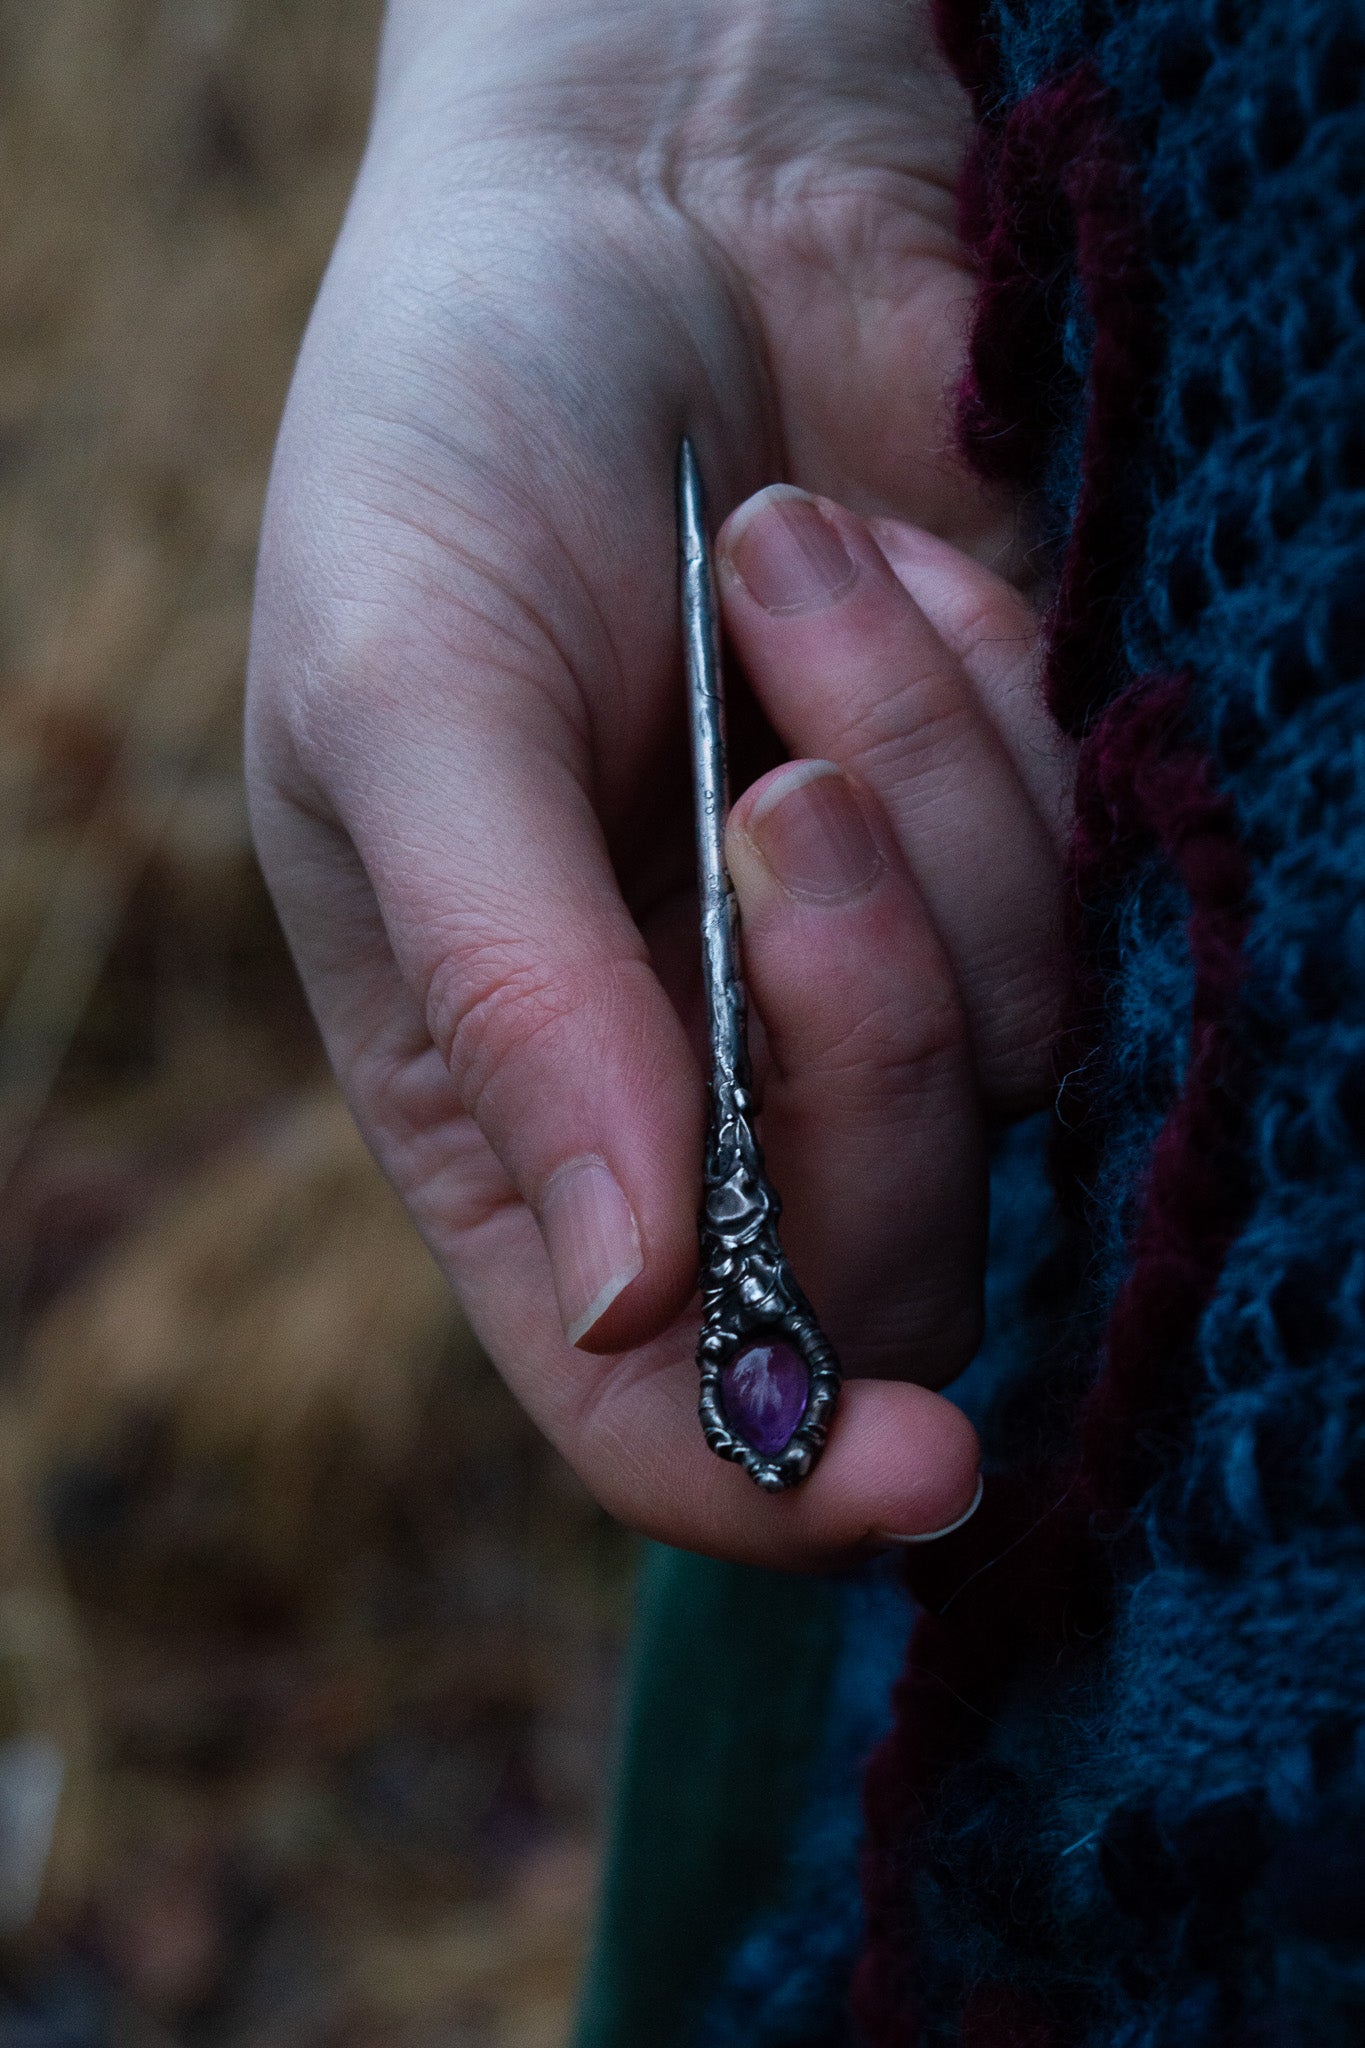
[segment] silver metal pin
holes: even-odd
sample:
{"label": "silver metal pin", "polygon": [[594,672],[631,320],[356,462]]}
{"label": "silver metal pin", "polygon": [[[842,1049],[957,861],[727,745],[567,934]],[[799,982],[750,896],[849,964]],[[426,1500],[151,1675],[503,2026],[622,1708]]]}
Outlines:
{"label": "silver metal pin", "polygon": [[767,1178],[756,1130],[739,953],[737,908],[723,852],[729,799],[719,626],[702,482],[692,443],[683,439],[677,483],[682,618],[694,780],[704,983],[712,1065],[700,1232],[703,1321],[697,1353],[701,1377],[699,1410],[706,1441],[716,1454],[740,1463],[760,1486],[776,1492],[796,1484],[810,1472],[825,1442],[839,1393],[839,1364],[786,1260],[777,1233],[781,1202]]}

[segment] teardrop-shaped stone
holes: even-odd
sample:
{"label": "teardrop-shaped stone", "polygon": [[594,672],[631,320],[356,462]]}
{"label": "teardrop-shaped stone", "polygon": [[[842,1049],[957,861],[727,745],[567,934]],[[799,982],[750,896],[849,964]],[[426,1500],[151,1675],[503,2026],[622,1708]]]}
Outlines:
{"label": "teardrop-shaped stone", "polygon": [[752,1343],[739,1352],[721,1374],[722,1407],[730,1427],[760,1456],[773,1459],[786,1448],[805,1414],[809,1398],[809,1375],[804,1361],[790,1344],[776,1340]]}

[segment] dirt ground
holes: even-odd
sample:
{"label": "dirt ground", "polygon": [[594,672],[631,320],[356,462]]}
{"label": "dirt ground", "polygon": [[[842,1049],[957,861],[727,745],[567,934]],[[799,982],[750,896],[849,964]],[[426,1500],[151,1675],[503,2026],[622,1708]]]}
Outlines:
{"label": "dirt ground", "polygon": [[631,1553],[516,1414],[353,1132],[328,1079],[249,850],[238,762],[238,722],[256,523],[288,370],[362,144],[377,18],[375,0],[0,0],[0,1386],[0,2048],[557,2048],[564,2040],[587,1914]]}

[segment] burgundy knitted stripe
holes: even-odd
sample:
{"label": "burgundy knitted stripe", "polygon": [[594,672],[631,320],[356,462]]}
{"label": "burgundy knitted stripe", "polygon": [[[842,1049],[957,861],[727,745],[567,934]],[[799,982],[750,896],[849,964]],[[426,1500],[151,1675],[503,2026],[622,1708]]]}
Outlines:
{"label": "burgundy knitted stripe", "polygon": [[[1103,983],[1089,934],[1151,846],[1163,848],[1188,890],[1195,985],[1191,1057],[1184,1087],[1155,1148],[1131,1272],[1113,1311],[1104,1370],[1085,1409],[1078,1462],[1069,1470],[991,1482],[980,1514],[962,1533],[913,1561],[912,1589],[924,1610],[896,1699],[896,1725],[867,1773],[865,1880],[868,1939],[853,1985],[853,2011],[870,2048],[912,2048],[918,2036],[912,1884],[926,1808],[943,1773],[982,1745],[1003,1689],[1023,1659],[1102,1629],[1109,1604],[1104,1547],[1093,1540],[1095,1511],[1129,1512],[1151,1476],[1141,1446],[1178,1423],[1191,1394],[1190,1354],[1199,1319],[1245,1206],[1243,1156],[1229,1071],[1229,1018],[1241,981],[1247,877],[1230,810],[1185,726],[1185,679],[1145,679],[1125,689],[1119,634],[1123,568],[1131,561],[1139,494],[1123,489],[1144,439],[1161,349],[1156,294],[1146,263],[1135,181],[1110,123],[1106,94],[1087,66],[1041,88],[997,126],[982,126],[963,185],[963,226],[982,263],[982,292],[960,414],[969,455],[986,474],[1037,487],[1046,450],[1041,401],[1060,365],[1058,292],[1072,261],[1094,324],[1081,486],[1049,631],[1047,689],[1060,723],[1083,736],[1073,865],[1079,1020],[1068,1051],[1078,1067],[1093,1039]],[[1051,2024],[1007,1986],[976,1986],[962,2020],[963,2048],[1058,2048]],[[981,108],[990,96],[978,10],[941,0],[940,12],[958,20],[944,44],[958,55]]]}
{"label": "burgundy knitted stripe", "polygon": [[1061,340],[1067,286],[1074,267],[1093,326],[1080,490],[1049,627],[1046,686],[1053,711],[1066,731],[1078,735],[1122,680],[1119,636],[1123,573],[1141,512],[1139,494],[1124,487],[1146,431],[1161,341],[1156,288],[1147,263],[1138,184],[1115,126],[1108,91],[1086,63],[1023,99],[1000,125],[979,127],[964,170],[960,196],[961,232],[977,258],[979,282],[967,373],[959,397],[959,426],[966,453],[982,475],[1036,489],[1054,432],[1047,396],[1063,373]]}
{"label": "burgundy knitted stripe", "polygon": [[1185,885],[1190,905],[1188,935],[1194,978],[1190,1055],[1182,1088],[1154,1147],[1130,1271],[1111,1312],[1104,1367],[1083,1416],[1083,1458],[1089,1503],[1116,1518],[1128,1515],[1156,1473],[1150,1444],[1178,1436],[1196,1385],[1190,1357],[1198,1323],[1252,1197],[1230,1027],[1243,977],[1249,871],[1229,801],[1215,786],[1207,753],[1188,736],[1184,716],[1186,677],[1137,684],[1112,707],[1084,751],[1074,861],[1079,887],[1103,892],[1131,868],[1144,840],[1158,844]]}
{"label": "burgundy knitted stripe", "polygon": [[1080,489],[1048,633],[1046,685],[1052,710],[1065,731],[1082,736],[1096,711],[1128,677],[1121,649],[1123,578],[1134,559],[1145,514],[1144,495],[1133,474],[1147,447],[1163,339],[1157,288],[1147,260],[1146,232],[1136,175],[1109,118],[1107,95],[1082,69],[1072,76],[1075,151],[1060,180],[1076,224],[1077,269],[1093,325]]}
{"label": "burgundy knitted stripe", "polygon": [[1066,207],[1057,203],[1056,188],[1093,89],[1071,77],[1047,85],[1014,108],[1000,126],[979,125],[965,162],[959,192],[959,232],[976,259],[978,282],[967,369],[958,393],[958,435],[973,466],[988,478],[1024,487],[1036,486],[1048,450],[1053,423],[1045,399],[1062,370],[1058,297],[1071,264],[1075,240]]}
{"label": "burgundy knitted stripe", "polygon": [[998,66],[997,46],[989,22],[991,10],[988,0],[931,0],[934,24],[939,44],[963,85],[971,95],[978,120],[985,117]]}
{"label": "burgundy knitted stripe", "polygon": [[[1229,1022],[1241,985],[1248,874],[1229,805],[1213,785],[1207,759],[1187,733],[1185,678],[1144,679],[1115,700],[1083,749],[1074,860],[1078,887],[1104,889],[1157,845],[1180,873],[1190,897],[1189,939],[1195,978],[1191,1056],[1183,1087],[1155,1148],[1132,1267],[1110,1320],[1104,1368],[1084,1411],[1078,1460],[1068,1469],[993,1479],[979,1515],[960,1534],[914,1559],[907,1575],[922,1612],[894,1703],[895,1728],[874,1759],[865,1782],[867,1945],[854,1982],[854,2012],[872,2048],[912,2048],[917,2038],[912,1887],[925,1812],[945,1771],[973,1754],[989,1734],[1005,1688],[1023,1660],[1057,1653],[1067,1641],[1095,1641],[1110,1618],[1105,1544],[1094,1541],[1097,1515],[1114,1524],[1129,1515],[1152,1476],[1147,1446],[1179,1433],[1195,1383],[1190,1354],[1198,1323],[1249,1198],[1236,1089],[1229,1085]],[[1047,2020],[1008,1986],[976,1986],[963,2022],[963,2048],[1058,2048]]]}
{"label": "burgundy knitted stripe", "polygon": [[[867,1833],[863,1872],[867,1939],[852,1985],[852,2008],[862,2036],[874,2048],[915,2048],[920,2021],[914,1969],[917,1941],[912,1891],[913,1871],[922,1863],[924,1819],[940,1778],[955,1764],[971,1757],[991,1730],[1002,1690],[1022,1659],[1044,1642],[1060,1645],[1073,1629],[1091,1631],[1104,1621],[1099,1583],[1078,1517],[1038,1511],[1040,1489],[1056,1481],[1034,1473],[992,1477],[978,1513],[963,1530],[918,1556],[910,1585],[920,1608],[906,1671],[893,1696],[894,1729],[871,1761],[865,1782]],[[1001,1986],[979,1986],[965,2040],[977,2048],[1010,2041],[1020,2048],[1048,2048],[1048,2035],[1022,2001]]]}

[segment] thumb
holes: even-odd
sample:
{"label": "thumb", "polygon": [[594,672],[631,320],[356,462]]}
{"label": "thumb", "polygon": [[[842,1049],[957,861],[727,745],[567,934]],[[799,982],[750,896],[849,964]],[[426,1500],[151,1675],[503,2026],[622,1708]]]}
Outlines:
{"label": "thumb", "polygon": [[[681,1024],[650,964],[645,944],[621,896],[599,825],[572,771],[541,749],[437,725],[418,735],[390,724],[370,732],[363,776],[342,772],[331,799],[369,881],[364,894],[378,912],[357,920],[354,881],[336,855],[343,838],[277,790],[257,795],[257,840],[334,1061],[344,1078],[363,1062],[377,1007],[357,1000],[360,950],[387,987],[374,948],[388,949],[394,983],[401,981],[453,1083],[454,1109],[474,1119],[512,1187],[541,1225],[563,1326],[570,1343],[613,1352],[652,1338],[676,1316],[695,1286],[702,1082]],[[453,1218],[429,1215],[425,1226],[436,1241],[465,1235]],[[384,1105],[370,1100],[367,1123],[386,1122]]]}

